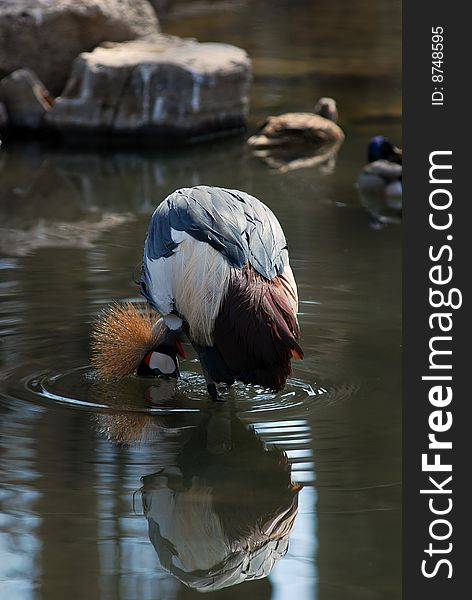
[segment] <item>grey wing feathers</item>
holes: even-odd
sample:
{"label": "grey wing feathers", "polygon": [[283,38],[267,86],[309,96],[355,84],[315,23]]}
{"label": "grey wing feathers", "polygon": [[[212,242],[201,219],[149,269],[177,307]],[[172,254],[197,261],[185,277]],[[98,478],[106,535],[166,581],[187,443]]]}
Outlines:
{"label": "grey wing feathers", "polygon": [[287,245],[282,229],[272,211],[257,199],[241,191],[207,186],[179,189],[170,195],[161,203],[152,216],[145,247],[145,252],[149,259],[155,259],[170,256],[178,245],[172,240],[172,229],[185,232],[196,239],[207,243],[223,254],[232,265],[240,268],[249,262],[257,272],[269,280],[282,273],[288,261]]}

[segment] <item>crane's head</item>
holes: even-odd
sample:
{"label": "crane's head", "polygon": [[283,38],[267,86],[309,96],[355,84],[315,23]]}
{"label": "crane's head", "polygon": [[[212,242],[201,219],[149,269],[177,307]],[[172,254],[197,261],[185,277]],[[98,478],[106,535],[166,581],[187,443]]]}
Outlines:
{"label": "crane's head", "polygon": [[141,309],[130,302],[123,304],[117,303],[107,307],[96,321],[91,334],[91,361],[99,378],[106,379],[119,379],[130,375],[135,372],[141,376],[160,376],[175,377],[179,375],[178,355],[185,357],[182,345],[179,339],[179,333],[169,330],[160,318],[156,323],[156,314],[150,311]]}
{"label": "crane's head", "polygon": [[158,377],[162,376],[167,378],[171,377],[176,378],[180,375],[179,367],[178,356],[185,357],[185,353],[177,333],[167,328],[161,319],[153,327],[153,333],[157,341],[154,347],[146,353],[137,369],[137,375],[145,377]]}

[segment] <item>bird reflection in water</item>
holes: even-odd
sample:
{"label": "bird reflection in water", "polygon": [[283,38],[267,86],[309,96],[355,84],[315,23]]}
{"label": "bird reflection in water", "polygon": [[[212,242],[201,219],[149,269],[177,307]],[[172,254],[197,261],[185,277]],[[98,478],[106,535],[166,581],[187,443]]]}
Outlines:
{"label": "bird reflection in water", "polygon": [[396,224],[401,224],[402,220],[402,197],[388,196],[380,194],[367,192],[358,188],[357,190],[360,204],[367,213],[369,226],[373,229],[381,229],[387,225]]}
{"label": "bird reflection in water", "polygon": [[331,142],[298,144],[293,146],[282,146],[264,149],[252,149],[252,155],[260,160],[275,172],[280,173],[284,173],[304,168],[317,168],[321,174],[327,175],[333,173],[336,165],[337,157],[342,141]]}
{"label": "bird reflection in water", "polygon": [[[100,430],[110,439],[127,444],[145,439],[152,442],[153,457],[156,461],[156,472],[142,477],[141,498],[150,538],[162,567],[186,585],[199,591],[213,591],[247,581],[266,577],[288,550],[289,537],[297,514],[300,485],[292,482],[290,465],[284,453],[276,448],[266,449],[251,427],[247,427],[233,412],[232,402],[210,406],[207,411],[172,412],[156,416],[129,414],[102,414],[99,418]],[[162,401],[168,390],[161,391],[160,382],[145,390],[146,401],[163,406]],[[172,407],[179,406],[178,398],[173,398]]]}

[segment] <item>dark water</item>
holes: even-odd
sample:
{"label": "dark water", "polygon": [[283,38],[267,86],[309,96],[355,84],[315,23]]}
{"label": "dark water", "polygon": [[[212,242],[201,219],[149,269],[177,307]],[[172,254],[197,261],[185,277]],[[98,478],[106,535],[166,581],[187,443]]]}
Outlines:
{"label": "dark water", "polygon": [[[400,324],[400,226],[374,227],[353,186],[364,159],[366,139],[381,132],[400,144],[400,6],[398,2],[335,0],[331,2],[243,2],[177,3],[181,10],[162,19],[164,31],[209,40],[223,40],[245,46],[254,58],[255,76],[250,127],[263,115],[290,109],[309,109],[319,94],[338,98],[341,122],[347,136],[333,171],[313,168],[278,174],[247,152],[243,136],[182,149],[139,152],[103,152],[51,150],[37,144],[5,144],[0,155],[0,475],[0,595],[2,599],[73,599],[165,600],[200,597],[197,589],[211,590],[211,597],[286,600],[391,599],[400,597]],[[207,402],[200,369],[192,355],[182,364],[184,377],[173,394],[164,385],[133,379],[109,386],[97,382],[88,366],[90,326],[99,309],[114,299],[139,299],[131,274],[140,258],[147,223],[154,206],[173,189],[202,183],[240,188],[259,197],[273,209],[285,229],[300,296],[300,321],[306,360],[295,364],[292,380],[278,396],[237,385],[220,407]]]}

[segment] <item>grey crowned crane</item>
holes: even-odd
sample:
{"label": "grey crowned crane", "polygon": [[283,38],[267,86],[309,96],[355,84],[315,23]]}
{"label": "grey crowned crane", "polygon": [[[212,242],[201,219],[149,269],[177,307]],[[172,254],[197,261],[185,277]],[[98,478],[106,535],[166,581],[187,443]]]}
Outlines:
{"label": "grey crowned crane", "polygon": [[207,186],[178,189],[166,198],[153,213],[145,243],[140,285],[141,293],[162,318],[157,343],[146,355],[138,369],[140,375],[179,375],[177,354],[182,355],[182,332],[186,335],[198,354],[210,396],[216,401],[219,397],[217,383],[231,385],[236,380],[249,384],[255,384],[277,391],[283,389],[291,369],[291,360],[304,358],[299,342],[298,305],[297,287],[290,267],[286,240],[280,224],[270,209],[257,199],[241,191]]}

